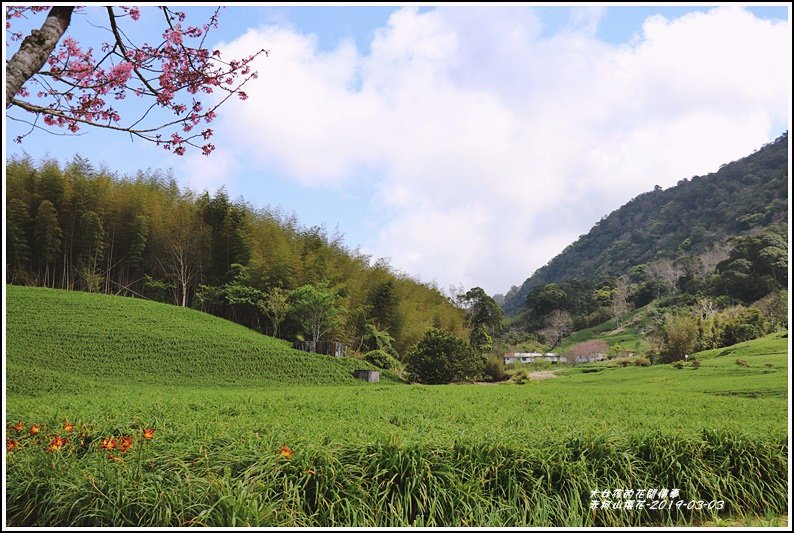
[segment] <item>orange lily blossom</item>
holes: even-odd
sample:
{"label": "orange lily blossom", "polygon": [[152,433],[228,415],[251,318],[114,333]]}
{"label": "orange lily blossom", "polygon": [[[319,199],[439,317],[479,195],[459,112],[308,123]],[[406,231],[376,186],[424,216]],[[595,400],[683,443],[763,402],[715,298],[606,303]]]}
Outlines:
{"label": "orange lily blossom", "polygon": [[123,436],[122,438],[121,436],[120,450],[123,454],[124,453],[130,449],[133,445],[133,441],[131,436]]}
{"label": "orange lily blossom", "polygon": [[117,443],[116,438],[112,438],[104,437],[100,448],[103,449],[111,450],[116,447]]}
{"label": "orange lily blossom", "polygon": [[46,451],[50,453],[60,451],[60,449],[64,447],[68,442],[67,438],[56,436],[51,442]]}
{"label": "orange lily blossom", "polygon": [[21,447],[21,444],[16,440],[12,438],[8,438],[6,444],[7,452],[10,452],[16,449]]}
{"label": "orange lily blossom", "polygon": [[146,439],[153,439],[155,430],[154,428],[145,428],[143,431],[143,437]]}
{"label": "orange lily blossom", "polygon": [[72,432],[74,429],[74,424],[70,423],[71,422],[66,421],[64,425],[64,431],[68,432]]}
{"label": "orange lily blossom", "polygon": [[17,421],[19,422],[15,425],[13,427],[17,433],[21,432],[24,429],[25,425],[22,421]]}
{"label": "orange lily blossom", "polygon": [[40,431],[40,425],[38,424],[33,424],[30,429],[30,433],[31,435],[35,435],[39,433]]}
{"label": "orange lily blossom", "polygon": [[289,459],[294,453],[295,452],[285,445],[283,445],[281,449],[281,456],[286,458]]}

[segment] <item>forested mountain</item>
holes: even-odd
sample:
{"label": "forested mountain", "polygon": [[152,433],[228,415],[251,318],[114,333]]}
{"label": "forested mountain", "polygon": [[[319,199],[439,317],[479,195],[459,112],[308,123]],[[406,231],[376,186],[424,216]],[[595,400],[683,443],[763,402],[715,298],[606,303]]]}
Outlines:
{"label": "forested mountain", "polygon": [[35,163],[28,158],[11,158],[6,165],[7,282],[139,297],[200,309],[281,338],[342,341],[355,351],[380,347],[385,340],[401,354],[432,326],[465,335],[464,313],[434,286],[423,284],[392,269],[388,264],[344,247],[340,236],[330,235],[321,227],[303,228],[294,216],[286,216],[274,210],[257,209],[242,201],[231,201],[222,189],[213,195],[181,190],[172,176],[159,171],[140,172],[134,177],[120,177],[106,169],[95,169],[87,160],[76,157],[65,166],[50,160]]}
{"label": "forested mountain", "polygon": [[676,186],[663,190],[658,186],[652,191],[641,194],[617,210],[604,217],[588,232],[539,269],[519,287],[514,287],[505,295],[504,308],[508,315],[515,315],[525,307],[528,295],[533,288],[574,279],[596,279],[625,274],[630,268],[661,259],[674,260],[683,256],[704,256],[718,249],[713,258],[704,260],[716,263],[725,258],[727,246],[721,245],[730,237],[755,233],[766,227],[787,231],[788,207],[787,132],[747,157],[721,166],[718,172],[679,181]]}

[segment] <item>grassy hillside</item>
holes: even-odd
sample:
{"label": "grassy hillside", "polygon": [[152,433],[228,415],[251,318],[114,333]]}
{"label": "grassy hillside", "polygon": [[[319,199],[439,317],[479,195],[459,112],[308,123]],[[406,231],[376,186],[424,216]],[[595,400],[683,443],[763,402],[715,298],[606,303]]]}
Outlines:
{"label": "grassy hillside", "polygon": [[698,352],[695,356],[702,360],[724,358],[719,361],[725,361],[732,357],[741,358],[752,358],[752,362],[765,362],[758,356],[763,356],[775,358],[779,362],[778,356],[786,356],[788,352],[788,332],[784,331],[771,334],[761,338],[736,344],[728,347]]}
{"label": "grassy hillside", "polygon": [[7,285],[7,389],[10,394],[39,395],[51,392],[74,392],[95,384],[214,386],[266,386],[292,384],[352,384],[357,382],[350,373],[356,368],[372,368],[367,362],[349,359],[340,359],[293,350],[287,342],[265,336],[239,325],[198,311],[137,299],[58,290]]}
{"label": "grassy hillside", "polygon": [[675,258],[683,254],[696,254],[731,236],[748,234],[774,224],[786,225],[788,217],[788,147],[787,133],[749,156],[724,165],[715,173],[683,179],[675,186],[643,193],[599,221],[587,234],[582,236],[528,278],[518,290],[508,295],[503,307],[508,315],[517,314],[525,306],[526,298],[532,288],[573,278],[581,279],[620,275],[632,267],[663,257]]}
{"label": "grassy hillside", "polygon": [[650,346],[640,332],[646,330],[648,326],[648,316],[653,310],[656,304],[650,304],[639,309],[634,310],[621,319],[621,324],[618,328],[615,318],[598,325],[577,331],[565,338],[555,351],[565,355],[574,345],[591,340],[604,340],[610,347],[616,344],[620,344],[627,350],[639,354],[644,354]]}
{"label": "grassy hillside", "polygon": [[[593,386],[610,387],[627,392],[629,388],[638,387],[637,392],[644,388],[652,389],[661,385],[674,394],[694,400],[693,393],[734,398],[774,399],[783,400],[787,399],[788,332],[784,331],[724,348],[699,352],[691,355],[689,360],[680,369],[673,364],[656,365],[649,367],[639,367],[619,368],[612,362],[593,363],[565,369],[562,373],[570,376],[585,375]],[[727,412],[728,406],[719,407],[701,402],[692,403],[699,405],[698,409],[709,410],[711,419],[729,428],[734,422],[722,418]],[[738,427],[748,430],[753,424],[741,414]],[[782,408],[776,411],[782,421],[786,412]]]}

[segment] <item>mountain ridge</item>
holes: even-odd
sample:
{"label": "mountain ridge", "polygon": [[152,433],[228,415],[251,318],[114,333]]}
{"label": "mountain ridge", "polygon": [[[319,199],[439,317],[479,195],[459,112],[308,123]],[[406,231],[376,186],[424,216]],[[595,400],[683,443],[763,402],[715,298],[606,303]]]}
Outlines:
{"label": "mountain ridge", "polygon": [[526,298],[532,288],[575,278],[593,278],[620,275],[632,267],[663,257],[674,259],[682,255],[703,252],[733,236],[747,234],[772,225],[787,225],[788,209],[788,131],[744,158],[722,165],[717,172],[680,180],[677,185],[665,189],[657,188],[639,195],[604,217],[591,228],[523,282],[520,287],[514,286],[504,297],[503,307],[508,317],[518,314],[525,305]]}

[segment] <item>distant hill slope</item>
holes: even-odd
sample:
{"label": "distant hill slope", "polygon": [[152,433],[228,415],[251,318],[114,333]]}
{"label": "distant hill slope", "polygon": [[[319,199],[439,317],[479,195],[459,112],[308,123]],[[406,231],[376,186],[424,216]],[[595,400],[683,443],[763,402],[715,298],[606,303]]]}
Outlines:
{"label": "distant hill slope", "polygon": [[350,384],[363,383],[350,375],[355,368],[373,368],[364,361],[319,355],[293,350],[287,342],[262,335],[242,326],[195,310],[133,298],[91,294],[82,292],[7,285],[7,390],[9,394],[36,395],[52,392],[82,392],[87,387],[111,387],[115,384],[136,385],[188,385],[192,387],[241,386],[269,386],[285,384]]}
{"label": "distant hill slope", "polygon": [[572,278],[591,278],[621,274],[631,267],[648,262],[659,257],[674,257],[701,252],[731,236],[745,234],[758,228],[776,224],[786,225],[788,216],[787,137],[787,133],[749,156],[722,166],[718,172],[682,180],[675,186],[665,190],[659,189],[641,194],[597,223],[587,234],[582,236],[525,281],[519,289],[506,297],[504,307],[507,315],[515,315],[524,307],[527,294],[535,287]]}

